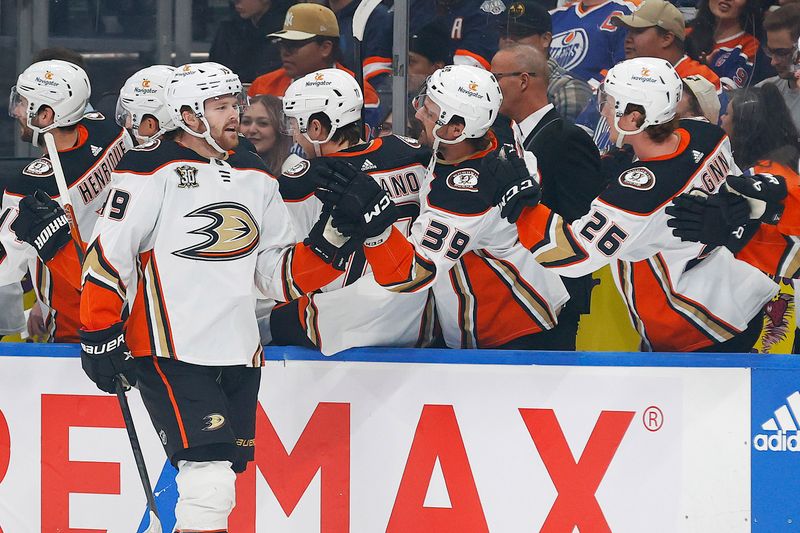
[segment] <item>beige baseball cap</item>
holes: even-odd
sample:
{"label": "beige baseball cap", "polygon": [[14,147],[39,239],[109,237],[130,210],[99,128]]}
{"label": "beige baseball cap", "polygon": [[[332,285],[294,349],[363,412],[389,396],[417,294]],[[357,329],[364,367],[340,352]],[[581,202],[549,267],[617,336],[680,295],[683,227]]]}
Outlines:
{"label": "beige baseball cap", "polygon": [[327,7],[312,3],[301,3],[291,6],[287,12],[282,30],[268,35],[270,37],[291,40],[306,40],[318,36],[339,37],[339,27],[335,14]]}
{"label": "beige baseball cap", "polygon": [[685,38],[685,22],[682,13],[673,4],[668,1],[662,0],[645,0],[636,11],[629,15],[616,16],[612,17],[612,23],[618,26],[625,26],[637,28],[659,27],[674,34],[682,42]]}
{"label": "beige baseball cap", "polygon": [[682,79],[684,86],[690,90],[695,97],[702,112],[704,117],[714,124],[718,123],[721,105],[715,86],[703,76],[697,75],[691,75]]}

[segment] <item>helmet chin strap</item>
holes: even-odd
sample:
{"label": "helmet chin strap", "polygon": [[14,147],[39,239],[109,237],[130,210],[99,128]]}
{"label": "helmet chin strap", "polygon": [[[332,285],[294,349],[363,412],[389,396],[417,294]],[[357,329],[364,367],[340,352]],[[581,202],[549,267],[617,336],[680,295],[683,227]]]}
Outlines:
{"label": "helmet chin strap", "polygon": [[198,116],[199,119],[206,129],[201,133],[193,130],[182,120],[180,126],[182,129],[194,137],[204,139],[212,149],[223,155],[223,158],[227,157],[227,151],[222,148],[212,137],[210,131],[210,127],[204,116]]}
{"label": "helmet chin strap", "polygon": [[314,148],[315,157],[322,157],[321,150],[321,145],[325,143],[329,142],[336,130],[333,126],[327,137],[323,140],[314,140],[309,137],[307,130],[302,132],[302,134],[307,141],[311,143]]}
{"label": "helmet chin strap", "polygon": [[451,145],[456,144],[466,139],[466,135],[462,132],[459,136],[454,139],[450,140],[442,138],[438,135],[438,130],[443,126],[437,122],[432,131],[433,140],[432,149],[432,155],[427,168],[426,175],[432,176],[436,162],[438,149],[440,144],[447,144]]}
{"label": "helmet chin strap", "polygon": [[614,121],[614,127],[618,134],[617,140],[615,142],[615,146],[618,148],[622,148],[624,144],[625,137],[631,135],[635,135],[642,132],[649,126],[646,122],[636,129],[631,131],[623,130],[619,127],[619,117],[615,116]]}

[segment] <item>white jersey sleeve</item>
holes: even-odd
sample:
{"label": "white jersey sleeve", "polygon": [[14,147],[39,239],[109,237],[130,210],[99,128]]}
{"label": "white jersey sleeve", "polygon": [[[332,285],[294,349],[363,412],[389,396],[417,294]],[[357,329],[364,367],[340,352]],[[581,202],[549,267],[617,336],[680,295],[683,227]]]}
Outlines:
{"label": "white jersey sleeve", "polygon": [[[159,180],[158,175],[144,175],[115,173],[112,179],[109,196],[101,216],[96,223],[83,265],[82,284],[84,291],[83,299],[89,301],[98,293],[88,287],[94,285],[116,293],[120,301],[132,305],[136,296],[140,256],[154,247],[155,234],[165,194],[164,188],[165,180]],[[91,327],[91,316],[84,318],[84,325]]]}
{"label": "white jersey sleeve", "polygon": [[0,286],[20,281],[28,270],[29,266],[37,260],[37,254],[34,248],[25,242],[18,240],[16,235],[11,229],[11,225],[17,217],[18,211],[19,197],[4,193],[2,201],[2,212],[0,212]]}

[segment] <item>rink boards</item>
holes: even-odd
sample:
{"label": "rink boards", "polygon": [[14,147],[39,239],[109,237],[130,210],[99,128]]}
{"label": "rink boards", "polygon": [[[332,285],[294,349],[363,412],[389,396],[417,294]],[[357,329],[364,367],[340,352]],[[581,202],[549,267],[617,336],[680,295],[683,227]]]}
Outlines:
{"label": "rink boards", "polygon": [[[237,480],[237,504],[229,528],[236,533],[514,532],[555,531],[635,533],[797,531],[800,514],[800,359],[790,356],[514,352],[362,349],[327,358],[303,349],[268,349],[260,396],[255,464]],[[83,374],[74,345],[0,345],[0,530],[6,533],[102,531],[121,533],[144,529],[145,502],[115,396],[101,394]],[[166,530],[171,531],[176,493],[173,473],[136,391],[128,394]]]}

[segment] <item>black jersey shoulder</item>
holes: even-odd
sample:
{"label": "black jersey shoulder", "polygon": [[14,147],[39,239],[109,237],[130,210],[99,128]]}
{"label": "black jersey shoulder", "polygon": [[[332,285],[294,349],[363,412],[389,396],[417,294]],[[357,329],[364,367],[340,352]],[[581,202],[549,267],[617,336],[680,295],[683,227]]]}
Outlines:
{"label": "black jersey shoulder", "polygon": [[426,201],[433,207],[461,215],[472,216],[481,214],[492,208],[492,195],[483,185],[480,175],[480,168],[482,159],[470,159],[453,165],[437,163],[434,170],[434,178],[431,182],[431,188]]}
{"label": "black jersey shoulder", "polygon": [[389,135],[375,140],[350,147],[331,156],[339,158],[345,158],[356,168],[369,173],[390,171],[416,164],[426,166],[430,160],[431,153],[429,149],[421,146],[418,142],[413,139],[394,135]]}
{"label": "black jersey shoulder", "polygon": [[161,167],[175,161],[193,161],[203,163],[208,163],[208,159],[202,157],[194,151],[169,139],[157,139],[136,147],[125,154],[116,167],[116,172],[124,172],[142,174],[152,174]]}
{"label": "black jersey shoulder", "polygon": [[607,188],[600,194],[599,199],[606,203],[636,214],[647,215],[660,208],[679,192],[709,160],[718,150],[719,145],[725,140],[724,130],[708,123],[690,120],[685,120],[680,123],[682,130],[681,135],[688,135],[688,143],[677,155],[664,159],[632,162],[624,165],[618,176],[610,182]]}
{"label": "black jersey shoulder", "polygon": [[235,150],[237,152],[242,150],[258,154],[256,149],[252,142],[243,135],[238,133],[238,144]]}
{"label": "black jersey shoulder", "polygon": [[240,143],[234,151],[228,158],[228,163],[235,168],[241,168],[254,169],[268,173],[270,172],[263,160],[252,150],[248,147],[252,147],[252,143],[248,141],[245,143]]}
{"label": "black jersey shoulder", "polygon": [[309,177],[309,173],[316,160],[308,160],[295,155],[290,155],[290,157],[284,165],[283,172],[279,178],[279,187],[280,193],[284,201],[296,202],[306,199],[315,192],[315,185]]}
{"label": "black jersey shoulder", "polygon": [[29,161],[21,161],[13,168],[8,169],[4,176],[0,177],[0,185],[5,193],[15,196],[23,197],[32,194],[37,190],[42,190],[52,197],[59,196],[58,188],[55,181],[52,164],[46,156]]}
{"label": "black jersey shoulder", "polygon": [[85,115],[83,119],[78,123],[78,127],[85,129],[86,137],[80,146],[64,151],[59,151],[59,158],[68,183],[72,183],[80,177],[99,160],[104,158],[110,150],[120,150],[125,136],[125,130],[118,125],[111,119],[98,112],[92,112]]}
{"label": "black jersey shoulder", "polygon": [[[78,124],[78,128],[83,128],[83,140],[78,146],[58,153],[59,158],[68,186],[83,178],[97,162],[105,159],[109,150],[118,150],[113,159],[122,154],[122,145],[125,131],[112,120],[97,112],[87,113]],[[13,174],[9,171],[1,184],[10,195],[25,196],[41,189],[52,197],[57,197],[59,193],[54,177],[53,165],[48,157],[44,156],[24,164],[20,164],[18,169]]]}

